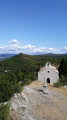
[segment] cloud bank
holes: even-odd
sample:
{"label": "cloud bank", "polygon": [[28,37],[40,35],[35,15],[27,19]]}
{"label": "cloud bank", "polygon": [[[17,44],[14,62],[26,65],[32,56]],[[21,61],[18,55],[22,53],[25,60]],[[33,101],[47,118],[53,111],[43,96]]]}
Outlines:
{"label": "cloud bank", "polygon": [[[26,45],[22,44],[24,43],[24,40],[21,45],[21,42],[17,41],[19,40],[14,39],[14,40],[9,41],[9,45],[7,46],[0,46],[0,54],[7,53],[16,54],[20,53],[31,54],[42,54],[53,53],[58,54],[67,53],[67,47],[65,47],[61,49],[55,48],[57,49],[53,48],[41,47],[37,48],[36,46],[29,44],[30,45]],[[25,43],[26,43],[27,42],[25,42]]]}

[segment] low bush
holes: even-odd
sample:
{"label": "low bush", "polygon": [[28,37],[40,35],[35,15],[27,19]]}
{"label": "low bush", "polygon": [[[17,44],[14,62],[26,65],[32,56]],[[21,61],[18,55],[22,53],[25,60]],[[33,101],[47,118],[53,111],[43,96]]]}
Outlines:
{"label": "low bush", "polygon": [[20,83],[16,83],[14,90],[15,88],[15,94],[16,92],[19,93],[22,91],[22,87]]}
{"label": "low bush", "polygon": [[30,79],[26,81],[26,85],[28,85],[32,82],[31,81]]}
{"label": "low bush", "polygon": [[64,75],[60,75],[62,76],[58,79],[60,80],[55,83],[54,84],[55,87],[60,87],[66,85],[67,85],[67,77],[64,76]]}
{"label": "low bush", "polygon": [[62,85],[67,85],[67,77],[66,77],[63,75],[61,75],[61,77],[59,79],[60,82],[64,84]]}
{"label": "low bush", "polygon": [[10,104],[8,102],[5,106],[5,104],[0,104],[0,120],[9,120],[10,112]]}
{"label": "low bush", "polygon": [[58,82],[54,83],[54,87],[58,87],[58,88],[62,86],[63,86],[63,82],[62,84],[60,81],[56,81]]}

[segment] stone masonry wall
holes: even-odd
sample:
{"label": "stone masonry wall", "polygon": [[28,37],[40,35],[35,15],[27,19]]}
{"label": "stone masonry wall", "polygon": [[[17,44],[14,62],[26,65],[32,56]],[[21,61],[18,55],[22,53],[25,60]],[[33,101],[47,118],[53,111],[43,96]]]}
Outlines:
{"label": "stone masonry wall", "polygon": [[[44,82],[47,82],[47,78],[51,79],[50,80],[51,85],[52,84],[56,82],[59,78],[58,72],[55,67],[51,66],[52,65],[48,66],[47,65],[41,69],[38,73],[38,80]],[[46,81],[44,81],[44,80],[45,80]]]}

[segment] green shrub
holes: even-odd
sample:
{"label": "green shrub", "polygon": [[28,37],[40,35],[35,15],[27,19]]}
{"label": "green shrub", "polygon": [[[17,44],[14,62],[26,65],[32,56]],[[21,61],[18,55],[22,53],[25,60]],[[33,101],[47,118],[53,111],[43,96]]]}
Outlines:
{"label": "green shrub", "polygon": [[56,81],[58,82],[54,83],[54,87],[58,87],[58,88],[62,86],[63,86],[63,82],[62,84],[60,81]]}
{"label": "green shrub", "polygon": [[64,84],[62,85],[67,85],[67,77],[66,77],[63,75],[61,75],[61,77],[59,79],[60,82]]}
{"label": "green shrub", "polygon": [[16,83],[15,86],[14,90],[15,88],[15,94],[16,92],[19,93],[22,91],[22,87],[20,83]]}
{"label": "green shrub", "polygon": [[28,85],[32,82],[31,81],[30,79],[26,81],[26,85]]}
{"label": "green shrub", "polygon": [[9,120],[10,110],[10,104],[8,102],[6,105],[2,104],[0,106],[0,120]]}
{"label": "green shrub", "polygon": [[54,84],[55,87],[60,87],[66,85],[67,85],[67,77],[64,76],[64,75],[60,75],[62,76],[58,79],[60,80],[55,83]]}

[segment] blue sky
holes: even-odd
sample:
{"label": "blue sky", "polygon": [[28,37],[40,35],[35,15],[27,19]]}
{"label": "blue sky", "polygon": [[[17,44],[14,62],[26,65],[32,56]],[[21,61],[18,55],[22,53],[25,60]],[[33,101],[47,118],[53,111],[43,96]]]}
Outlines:
{"label": "blue sky", "polygon": [[67,53],[67,0],[0,0],[0,53],[20,53],[20,52],[28,54],[45,53]]}

